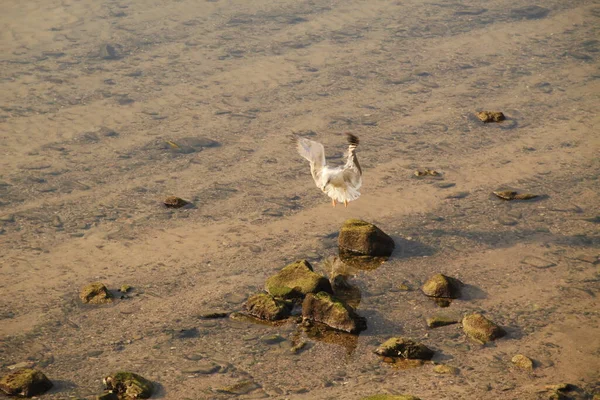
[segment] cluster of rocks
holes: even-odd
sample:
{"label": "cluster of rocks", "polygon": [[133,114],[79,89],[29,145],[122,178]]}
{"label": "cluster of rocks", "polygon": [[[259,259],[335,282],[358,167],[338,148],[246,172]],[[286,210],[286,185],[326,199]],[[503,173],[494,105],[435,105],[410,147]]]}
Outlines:
{"label": "cluster of rocks", "polygon": [[[97,397],[98,400],[125,400],[146,399],[151,397],[154,391],[154,384],[150,381],[137,374],[130,372],[117,372],[104,377],[105,392]],[[41,395],[51,389],[54,385],[46,376],[44,373],[36,369],[26,368],[22,368],[7,375],[0,379],[0,389],[9,396],[30,397]]]}

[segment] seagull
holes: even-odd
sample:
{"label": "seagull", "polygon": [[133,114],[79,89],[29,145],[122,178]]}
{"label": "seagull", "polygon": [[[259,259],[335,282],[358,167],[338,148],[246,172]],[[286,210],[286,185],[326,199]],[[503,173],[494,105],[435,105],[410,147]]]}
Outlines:
{"label": "seagull", "polygon": [[333,208],[338,203],[343,203],[346,208],[349,202],[357,199],[360,195],[359,189],[362,184],[362,171],[355,152],[360,140],[352,134],[346,133],[347,139],[349,144],[347,154],[347,159],[345,165],[336,167],[332,167],[327,165],[324,152],[324,148],[322,144],[302,137],[297,138],[297,149],[300,155],[310,162],[311,173],[317,187],[329,196],[332,200]]}

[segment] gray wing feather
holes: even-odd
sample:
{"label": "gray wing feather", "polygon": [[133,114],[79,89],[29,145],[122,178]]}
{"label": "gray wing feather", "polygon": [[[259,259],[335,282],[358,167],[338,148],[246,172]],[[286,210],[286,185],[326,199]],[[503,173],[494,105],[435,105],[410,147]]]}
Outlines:
{"label": "gray wing feather", "polygon": [[311,173],[318,187],[319,183],[321,171],[326,164],[324,149],[323,144],[304,138],[298,138],[297,143],[297,149],[299,154],[310,162]]}

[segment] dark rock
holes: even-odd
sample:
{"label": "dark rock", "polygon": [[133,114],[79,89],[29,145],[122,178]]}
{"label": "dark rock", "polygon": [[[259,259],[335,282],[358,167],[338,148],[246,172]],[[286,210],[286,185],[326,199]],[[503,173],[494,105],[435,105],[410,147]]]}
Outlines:
{"label": "dark rock", "polygon": [[400,337],[395,337],[389,339],[378,347],[375,351],[376,354],[386,357],[401,357],[407,359],[429,360],[434,356],[434,351],[422,344]]}
{"label": "dark rock", "polygon": [[536,19],[540,19],[546,17],[550,10],[536,5],[530,5],[532,6],[527,6],[511,10],[511,15],[515,18]]}
{"label": "dark rock", "polygon": [[30,397],[40,395],[44,393],[53,387],[53,383],[39,370],[25,368],[11,373],[0,379],[0,389],[8,395],[15,396]]}
{"label": "dark rock", "polygon": [[199,318],[204,319],[219,319],[228,317],[229,313],[225,312],[210,312],[212,313],[208,313],[200,315]]}
{"label": "dark rock", "polygon": [[87,285],[83,288],[80,293],[80,299],[85,303],[96,304],[100,304],[109,303],[113,301],[113,297],[104,284],[100,282],[94,282]]}
{"label": "dark rock", "polygon": [[278,273],[268,278],[265,285],[266,289],[272,296],[286,298],[302,298],[309,293],[317,293],[323,291],[329,293],[333,292],[329,281],[323,276],[314,272],[312,266],[305,260],[300,260],[285,267]]}
{"label": "dark rock", "polygon": [[442,274],[436,274],[426,281],[422,288],[424,294],[431,297],[456,299],[460,297],[460,289],[463,284],[460,280],[446,276]]}
{"label": "dark rock", "polygon": [[290,311],[286,303],[280,300],[275,298],[269,294],[263,293],[259,293],[249,298],[244,305],[244,308],[249,314],[261,319],[270,321],[279,320],[286,318],[290,315]]}
{"label": "dark rock", "polygon": [[346,220],[340,231],[338,241],[339,249],[364,255],[389,257],[393,252],[395,245],[394,240],[380,229],[374,225],[364,221],[356,219]]}
{"label": "dark rock", "polygon": [[108,60],[114,60],[119,58],[119,56],[114,46],[109,44],[104,44],[100,47],[99,54],[100,58]]}
{"label": "dark rock", "polygon": [[479,313],[474,313],[467,315],[463,318],[462,323],[464,332],[471,338],[482,343],[486,343],[502,337],[506,335],[506,332],[500,327]]}
{"label": "dark rock", "polygon": [[134,373],[128,372],[117,372],[108,376],[103,379],[104,384],[107,390],[116,392],[121,400],[145,399],[150,397],[154,390],[154,386],[152,382]]}
{"label": "dark rock", "polygon": [[366,329],[366,319],[360,316],[349,306],[344,303],[340,300],[325,292],[320,292],[315,295],[311,293],[307,294],[302,305],[302,313],[303,319],[310,321],[315,321],[326,325],[334,329],[351,333],[357,333]]}
{"label": "dark rock", "polygon": [[180,208],[190,204],[189,202],[178,197],[174,196],[168,196],[163,202],[164,205],[168,208]]}
{"label": "dark rock", "polygon": [[502,112],[482,111],[481,112],[477,112],[476,115],[481,121],[485,123],[494,122],[500,122],[505,120],[505,116]]}

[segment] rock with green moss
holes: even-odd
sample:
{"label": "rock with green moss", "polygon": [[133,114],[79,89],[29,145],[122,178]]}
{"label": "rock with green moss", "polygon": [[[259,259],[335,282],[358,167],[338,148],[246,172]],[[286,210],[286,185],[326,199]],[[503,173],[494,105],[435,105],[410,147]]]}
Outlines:
{"label": "rock with green moss", "polygon": [[419,398],[411,395],[395,395],[381,394],[377,394],[379,395],[374,395],[362,398],[361,400],[420,400]]}
{"label": "rock with green moss", "polygon": [[322,323],[334,329],[351,333],[357,333],[366,329],[366,319],[357,315],[353,308],[349,306],[339,299],[325,292],[320,292],[315,295],[309,293],[305,298],[302,305],[302,315],[305,320]]}
{"label": "rock with green moss", "polygon": [[80,294],[80,298],[84,303],[97,304],[102,304],[109,303],[113,301],[113,296],[102,282],[94,282],[87,285],[81,289]]}
{"label": "rock with green moss", "polygon": [[434,351],[421,343],[417,343],[412,340],[400,337],[394,337],[389,339],[378,347],[375,351],[376,354],[386,357],[401,357],[407,359],[429,360],[434,356]]}
{"label": "rock with green moss", "polygon": [[438,298],[448,298],[455,299],[460,297],[460,289],[463,283],[457,279],[441,274],[436,274],[427,280],[422,287],[422,290],[425,295]]}
{"label": "rock with green moss", "polygon": [[471,338],[481,343],[486,343],[502,337],[506,335],[506,332],[500,327],[479,313],[474,313],[467,315],[463,318],[462,323],[464,332]]}
{"label": "rock with green moss", "polygon": [[443,364],[439,364],[434,367],[433,370],[435,373],[442,374],[457,375],[461,372],[458,368]]}
{"label": "rock with green moss", "polygon": [[146,399],[153,395],[154,387],[152,382],[135,373],[120,371],[105,377],[103,381],[107,390],[116,393],[120,400]]}
{"label": "rock with green moss", "polygon": [[430,317],[426,318],[426,322],[428,327],[431,328],[435,328],[450,325],[455,324],[459,322],[459,319],[457,318],[441,315],[437,315]]}
{"label": "rock with green moss", "polygon": [[289,299],[298,298],[302,298],[309,293],[317,293],[321,291],[329,293],[333,293],[329,280],[323,276],[314,272],[312,266],[305,260],[300,260],[285,267],[278,273],[267,279],[266,284],[266,290],[273,296]]}
{"label": "rock with green moss", "polygon": [[290,310],[288,306],[284,301],[275,298],[269,294],[265,293],[260,293],[254,295],[249,298],[244,305],[244,309],[251,315],[261,319],[271,321],[285,319],[290,315]]}
{"label": "rock with green moss", "polygon": [[0,379],[0,389],[8,395],[14,396],[29,397],[40,395],[44,393],[54,386],[53,384],[40,370],[26,368],[11,373],[5,376]]}
{"label": "rock with green moss", "polygon": [[346,220],[340,231],[338,241],[339,248],[341,252],[350,252],[363,255],[383,257],[389,257],[393,252],[395,245],[394,240],[375,225],[358,219],[351,219]]}
{"label": "rock with green moss", "polygon": [[534,365],[532,360],[524,355],[519,354],[514,356],[511,360],[512,363],[519,368],[524,370],[529,371],[533,370]]}

